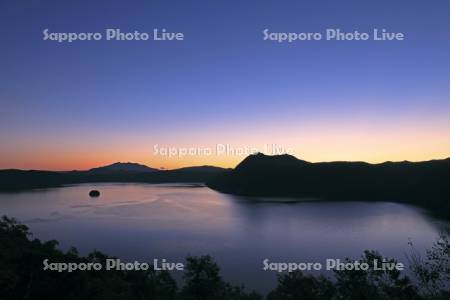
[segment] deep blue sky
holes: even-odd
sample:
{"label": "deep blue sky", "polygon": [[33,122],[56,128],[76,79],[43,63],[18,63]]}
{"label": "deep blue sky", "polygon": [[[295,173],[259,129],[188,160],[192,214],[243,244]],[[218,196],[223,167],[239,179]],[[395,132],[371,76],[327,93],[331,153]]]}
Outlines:
{"label": "deep blue sky", "polygon": [[[192,145],[215,143],[275,142],[294,147],[299,156],[312,160],[342,159],[375,161],[387,159],[421,159],[448,156],[450,135],[450,1],[139,1],[25,1],[1,0],[0,5],[0,73],[1,135],[0,167],[73,168],[86,166],[76,159],[75,152],[90,153],[89,163],[112,159],[128,159],[153,164],[158,160],[150,156],[153,143]],[[264,28],[274,31],[301,32],[322,32],[328,27],[371,32],[374,27],[405,33],[407,40],[392,42],[351,42],[317,41],[279,44],[262,40]],[[46,27],[55,32],[103,32],[105,28],[119,28],[123,31],[151,31],[156,28],[184,32],[184,42],[122,41],[93,41],[62,43],[42,41],[42,32]],[[339,149],[338,153],[328,154],[323,148],[335,146]],[[398,143],[405,145],[398,153],[392,150]],[[58,152],[54,163],[50,158],[53,150]],[[373,136],[361,145],[361,137]],[[411,149],[428,143],[429,148]],[[171,166],[186,162],[164,162]]]}

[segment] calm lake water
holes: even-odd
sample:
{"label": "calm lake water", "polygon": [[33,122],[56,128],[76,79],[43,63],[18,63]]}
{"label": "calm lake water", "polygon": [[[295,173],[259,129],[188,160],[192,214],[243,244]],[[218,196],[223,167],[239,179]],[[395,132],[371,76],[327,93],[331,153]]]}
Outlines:
{"label": "calm lake water", "polygon": [[[65,187],[0,195],[0,214],[14,217],[29,226],[35,237],[43,240],[54,239],[60,241],[60,247],[64,249],[75,246],[83,255],[95,249],[128,261],[152,262],[153,258],[165,258],[172,261],[182,261],[188,254],[195,255],[208,254],[214,257],[221,267],[224,278],[235,283],[243,283],[248,287],[265,293],[276,284],[276,273],[262,270],[264,258],[279,262],[324,262],[328,258],[359,258],[365,249],[376,249],[386,256],[395,258],[407,264],[405,255],[409,250],[408,241],[412,241],[419,251],[429,248],[440,232],[449,225],[433,219],[419,209],[411,206],[387,202],[370,203],[366,202],[302,202],[247,198],[221,194],[207,188],[184,185],[118,184],[84,184]],[[87,193],[92,189],[98,189],[102,193],[100,198],[90,198]]]}

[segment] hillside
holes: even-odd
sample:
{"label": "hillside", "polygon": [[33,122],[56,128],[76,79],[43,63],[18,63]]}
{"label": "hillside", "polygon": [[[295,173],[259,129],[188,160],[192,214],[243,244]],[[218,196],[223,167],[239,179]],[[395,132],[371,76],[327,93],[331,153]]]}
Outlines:
{"label": "hillside", "polygon": [[442,205],[447,207],[450,197],[450,186],[448,182],[450,175],[450,159],[428,161],[424,162],[387,162],[379,164],[371,164],[363,162],[334,162],[312,163],[301,160],[289,155],[269,156],[262,154],[255,154],[246,158],[233,170],[224,173],[214,178],[207,183],[209,187],[221,192],[249,196],[300,197],[314,198],[326,200],[372,200],[418,202],[437,206]]}
{"label": "hillside", "polygon": [[67,184],[72,184],[96,182],[131,182],[154,183],[189,182],[195,182],[204,183],[208,181],[218,174],[226,171],[223,168],[206,166],[192,167],[170,170],[158,170],[147,167],[143,168],[134,166],[130,169],[123,166],[117,169],[117,164],[114,168],[98,168],[87,171],[53,172],[55,171],[23,170],[0,170],[0,191],[10,191],[39,188],[55,187]]}

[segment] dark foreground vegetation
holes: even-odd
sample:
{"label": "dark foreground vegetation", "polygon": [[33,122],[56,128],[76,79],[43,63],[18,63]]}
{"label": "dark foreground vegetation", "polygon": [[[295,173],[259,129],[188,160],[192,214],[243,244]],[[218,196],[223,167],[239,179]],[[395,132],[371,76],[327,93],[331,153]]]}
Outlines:
{"label": "dark foreground vegetation", "polygon": [[[32,239],[27,227],[9,218],[4,217],[0,222],[0,299],[4,300],[15,299],[155,299],[221,300],[264,299],[255,292],[248,292],[242,287],[233,286],[221,279],[219,266],[209,256],[195,257],[188,257],[182,283],[177,283],[168,272],[146,271],[88,271],[60,272],[43,270],[43,260],[48,259],[54,262],[103,262],[109,257],[97,251],[82,258],[74,248],[65,253],[58,250],[56,241],[42,242],[36,239]],[[446,289],[450,281],[450,244],[443,236],[428,253],[427,257],[423,259],[416,254],[411,255],[412,270],[416,277],[414,283],[398,271],[343,271],[335,272],[335,278],[331,280],[325,277],[316,277],[297,272],[281,274],[278,278],[278,286],[266,296],[267,300],[300,300],[304,299],[323,300],[386,300],[390,299],[421,300],[439,300],[450,299],[450,294]],[[368,262],[383,258],[377,252],[367,251],[360,260]]]}

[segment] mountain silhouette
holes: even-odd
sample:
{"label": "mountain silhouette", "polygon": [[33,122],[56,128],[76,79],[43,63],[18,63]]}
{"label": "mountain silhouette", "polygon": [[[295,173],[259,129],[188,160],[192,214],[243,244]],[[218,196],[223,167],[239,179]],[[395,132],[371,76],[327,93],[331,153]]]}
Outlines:
{"label": "mountain silhouette", "polygon": [[285,154],[283,155],[271,156],[265,155],[261,153],[256,153],[245,158],[242,162],[238,164],[234,170],[238,173],[249,173],[258,172],[262,169],[270,170],[275,171],[275,170],[286,171],[303,166],[310,163],[298,159],[293,156]]}
{"label": "mountain silhouette", "polygon": [[152,168],[151,168],[145,165],[140,164],[136,163],[126,162],[127,163],[117,162],[106,166],[104,166],[90,169],[89,171],[92,172],[100,173],[115,172],[155,172],[160,170]]}
{"label": "mountain silhouette", "polygon": [[246,196],[295,197],[313,198],[324,200],[370,200],[408,202],[429,206],[441,207],[450,207],[450,185],[447,181],[450,177],[450,158],[442,160],[436,160],[421,162],[388,162],[377,164],[373,164],[362,162],[331,162],[313,163],[301,160],[289,155],[283,155],[269,156],[259,153],[245,158],[235,169],[222,173],[207,182],[207,186],[220,192]]}
{"label": "mountain silhouette", "polygon": [[450,186],[448,182],[450,175],[450,158],[420,162],[386,162],[378,164],[372,164],[364,162],[327,162],[313,163],[298,159],[290,155],[269,156],[259,153],[247,157],[233,169],[226,169],[210,166],[189,167],[171,170],[159,170],[133,163],[118,163],[85,171],[56,172],[48,171],[0,170],[0,191],[12,191],[25,189],[55,187],[67,184],[102,182],[122,182],[167,183],[181,182],[204,183],[209,187],[220,192],[246,196],[291,197],[335,201],[383,201],[402,202],[420,205],[438,212],[450,211]]}
{"label": "mountain silhouette", "polygon": [[14,169],[0,170],[0,191],[11,191],[40,188],[56,187],[68,184],[104,182],[131,182],[154,183],[173,183],[177,182],[194,183],[205,183],[218,174],[223,173],[226,169],[210,166],[205,166],[189,167],[171,170],[160,170],[141,165],[134,163],[117,163],[103,167],[91,169],[87,171],[59,171],[19,170]]}

